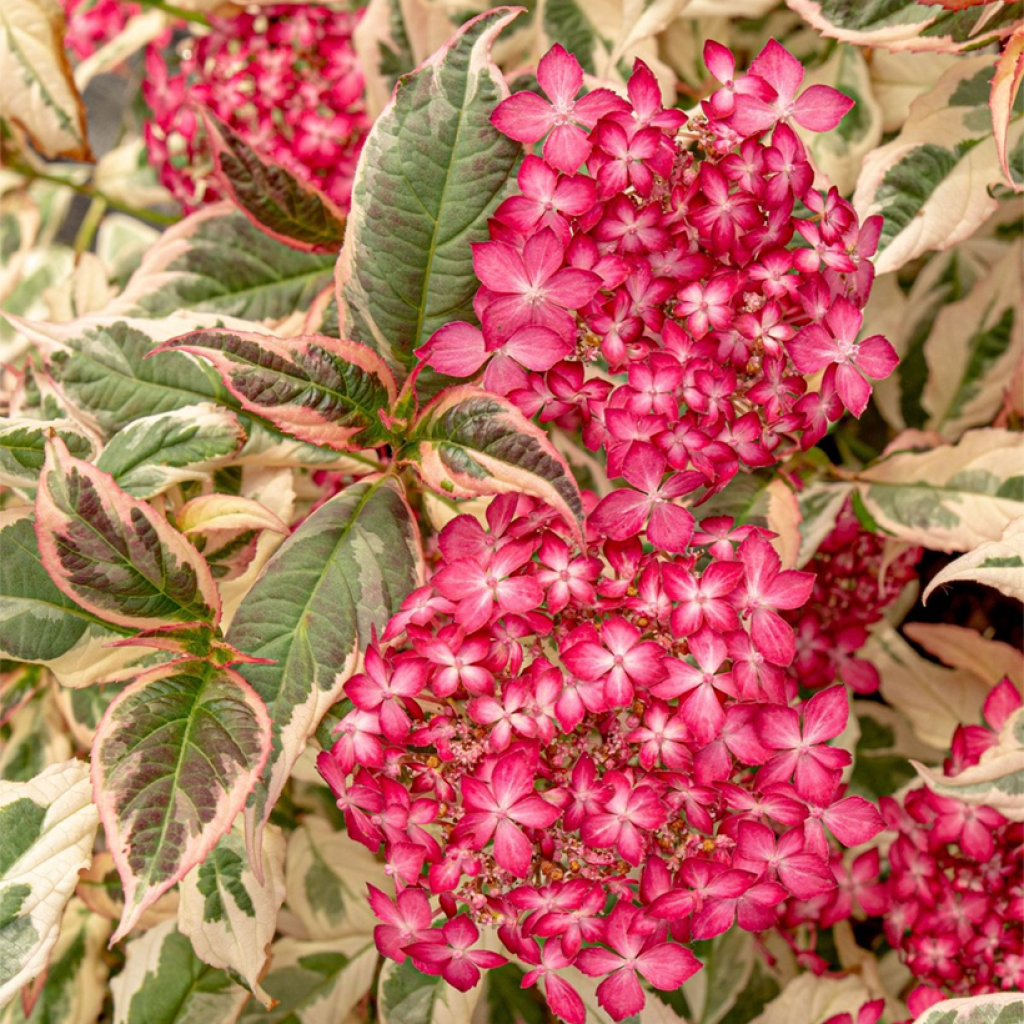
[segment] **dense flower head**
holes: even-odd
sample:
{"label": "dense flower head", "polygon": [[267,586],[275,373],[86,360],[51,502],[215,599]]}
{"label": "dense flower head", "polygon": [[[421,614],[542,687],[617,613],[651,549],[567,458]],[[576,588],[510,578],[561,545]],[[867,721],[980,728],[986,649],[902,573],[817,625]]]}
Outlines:
{"label": "dense flower head", "polygon": [[348,206],[356,162],[370,123],[363,100],[363,77],[351,40],[359,14],[327,7],[280,5],[230,16],[210,15],[212,32],[188,39],[180,46],[180,67],[172,69],[161,50],[151,49],[147,54],[143,93],[153,113],[144,126],[149,155],[163,183],[187,209],[218,198],[202,123],[203,112],[213,113],[265,158],[279,164],[344,208]]}
{"label": "dense flower head", "polygon": [[[617,1021],[640,1011],[648,986],[674,991],[701,966],[687,945],[737,927],[753,932],[789,927],[794,907],[831,900],[840,888],[833,868],[842,848],[868,842],[884,827],[877,808],[844,790],[849,753],[835,744],[850,715],[846,687],[827,687],[802,700],[790,667],[798,650],[792,620],[813,592],[814,576],[783,565],[771,532],[721,516],[696,519],[696,505],[742,470],[763,467],[817,440],[846,407],[859,414],[865,376],[884,377],[888,342],[856,340],[878,225],[861,225],[845,200],[813,191],[809,158],[789,122],[824,131],[839,121],[849,102],[833,89],[800,90],[793,57],[772,43],[753,74],[727,84],[731,96],[692,119],[663,107],[654,76],[638,61],[624,98],[602,88],[581,95],[583,71],[559,45],[537,67],[541,94],[517,93],[496,107],[492,123],[513,139],[540,147],[520,165],[519,192],[502,202],[491,223],[491,240],[474,246],[479,326],[452,322],[434,334],[420,353],[425,363],[452,377],[475,377],[542,423],[577,432],[625,485],[599,497],[589,493],[583,536],[535,499],[506,493],[490,501],[483,521],[458,515],[439,532],[430,580],[407,598],[344,689],[352,705],[318,764],[355,839],[383,854],[397,900],[373,893],[380,951],[464,987],[500,960],[475,944],[479,927],[492,927],[508,953],[532,967],[523,984],[540,984],[553,1012],[571,1024],[585,1021],[584,1003],[562,972],[571,967],[597,979],[599,1004]],[[447,920],[430,928],[425,901]]]}
{"label": "dense flower head", "polygon": [[[885,884],[888,904],[884,919],[886,938],[899,952],[920,984],[914,1001],[924,1006],[942,994],[971,995],[1024,989],[1024,824],[1010,821],[992,807],[972,805],[924,787],[910,791],[902,801],[884,797],[881,809],[894,838],[888,853],[890,872]],[[1007,678],[989,693],[983,712],[988,726],[959,726],[953,742],[953,755],[946,765],[947,777],[978,763],[1012,713],[1021,707],[1021,695]]]}
{"label": "dense flower head", "polygon": [[834,526],[805,568],[816,577],[810,599],[803,608],[783,614],[796,631],[796,655],[790,670],[805,688],[818,689],[839,680],[859,695],[877,692],[880,680],[874,664],[857,654],[869,638],[868,628],[881,619],[885,611],[916,576],[916,565],[923,549],[883,538],[860,524],[850,502],[845,503]]}
{"label": "dense flower head", "polygon": [[141,11],[139,4],[121,2],[121,0],[64,0],[63,5],[66,22],[64,44],[78,59],[85,59],[123,30],[129,18]]}

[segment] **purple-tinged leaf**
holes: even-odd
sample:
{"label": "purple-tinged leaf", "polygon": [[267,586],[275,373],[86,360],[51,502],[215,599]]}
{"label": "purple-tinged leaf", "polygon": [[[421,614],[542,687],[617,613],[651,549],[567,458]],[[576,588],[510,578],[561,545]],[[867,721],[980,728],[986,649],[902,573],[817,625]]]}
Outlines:
{"label": "purple-tinged leaf", "polygon": [[156,352],[174,351],[190,353],[212,362],[228,389],[247,411],[257,413],[286,433],[301,440],[342,450],[355,450],[379,446],[390,439],[378,414],[392,406],[398,394],[393,376],[384,361],[364,345],[315,335],[283,339],[253,333],[219,330],[190,332],[161,346]]}
{"label": "purple-tinged leaf", "polygon": [[399,459],[415,466],[426,483],[438,492],[458,499],[509,492],[528,494],[548,503],[579,531],[584,513],[578,488],[568,466],[542,429],[530,422],[512,403],[467,385],[446,391],[423,409],[412,429],[409,443],[398,452]]}
{"label": "purple-tinged leaf", "polygon": [[222,122],[208,115],[205,121],[219,181],[230,197],[254,225],[278,241],[308,252],[336,252],[340,250],[345,234],[345,214],[325,195],[297,178],[282,166],[260,156],[231,129]]}
{"label": "purple-tinged leaf", "polygon": [[95,798],[111,852],[125,891],[125,910],[112,942],[119,941],[132,929],[144,911],[206,856],[231,826],[264,767],[270,751],[271,723],[264,703],[237,671],[205,662],[189,661],[168,665],[141,676],[113,701],[100,723],[92,749],[92,775]]}
{"label": "purple-tinged leaf", "polygon": [[418,532],[397,478],[379,477],[353,484],[316,510],[277,550],[236,612],[227,639],[234,647],[252,656],[274,659],[272,664],[242,666],[241,672],[267,704],[273,724],[274,748],[246,810],[247,843],[251,856],[260,849],[259,834],[294,765],[327,709],[338,700],[374,628],[380,631],[408,593],[422,582],[423,569]]}
{"label": "purple-tinged leaf", "polygon": [[115,625],[144,628],[165,623],[203,621],[215,626],[220,616],[219,596],[210,570],[195,548],[149,505],[124,493],[110,475],[70,455],[60,437],[48,441],[46,458],[37,494],[35,530],[42,562],[57,587],[84,609]]}

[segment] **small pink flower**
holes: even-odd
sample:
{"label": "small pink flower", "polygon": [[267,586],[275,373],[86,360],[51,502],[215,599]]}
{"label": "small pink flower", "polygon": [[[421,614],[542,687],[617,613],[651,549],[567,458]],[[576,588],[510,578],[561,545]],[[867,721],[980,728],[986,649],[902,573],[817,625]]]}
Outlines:
{"label": "small pink flower", "polygon": [[370,905],[376,915],[383,923],[374,927],[375,943],[382,954],[400,963],[407,959],[403,947],[415,942],[424,941],[431,935],[432,915],[427,894],[421,889],[408,888],[398,893],[394,901],[372,885],[368,885]]}
{"label": "small pink flower", "polygon": [[653,641],[640,641],[641,631],[622,617],[612,617],[601,623],[600,639],[588,639],[575,644],[562,651],[562,659],[569,670],[584,679],[603,682],[605,699],[609,707],[622,707],[628,705],[632,699],[635,687],[648,688],[662,678],[664,671],[661,664],[663,649]]}
{"label": "small pink flower", "polygon": [[442,926],[438,939],[434,941],[415,941],[405,947],[406,954],[428,973],[442,976],[446,982],[464,993],[473,987],[481,980],[480,968],[491,969],[509,962],[505,956],[486,950],[470,948],[479,940],[479,930],[467,914],[459,914]]}

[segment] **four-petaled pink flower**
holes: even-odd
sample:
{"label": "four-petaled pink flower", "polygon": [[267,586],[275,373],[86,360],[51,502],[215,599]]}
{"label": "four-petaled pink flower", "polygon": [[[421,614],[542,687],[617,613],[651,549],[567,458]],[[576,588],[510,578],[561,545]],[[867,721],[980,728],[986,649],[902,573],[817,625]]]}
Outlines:
{"label": "four-petaled pink flower", "polygon": [[405,952],[421,970],[434,975],[441,975],[447,983],[460,991],[465,992],[474,987],[480,979],[480,968],[489,969],[498,967],[508,962],[506,957],[488,950],[471,948],[479,940],[479,930],[467,914],[459,914],[443,925],[435,941],[422,940],[413,942],[405,947]]}
{"label": "four-petaled pink flower", "polygon": [[654,642],[640,640],[641,634],[639,629],[621,617],[612,617],[602,622],[599,640],[595,637],[582,640],[562,652],[562,659],[568,669],[585,680],[603,681],[605,699],[609,707],[622,707],[628,705],[632,699],[635,687],[650,687],[664,676],[661,660],[664,650]]}
{"label": "four-petaled pink flower", "polygon": [[609,792],[603,803],[603,809],[587,817],[579,829],[585,843],[598,848],[615,848],[625,861],[635,866],[639,864],[645,849],[642,831],[656,829],[667,819],[667,809],[654,788],[641,785],[637,786],[622,772],[607,772],[603,780]]}
{"label": "four-petaled pink flower", "polygon": [[543,149],[544,159],[550,166],[567,174],[575,172],[589,157],[592,145],[582,127],[591,128],[607,114],[628,109],[624,100],[609,89],[601,88],[589,92],[579,99],[575,99],[583,84],[583,71],[577,60],[558,43],[541,58],[537,68],[537,80],[549,101],[529,91],[518,92],[500,103],[491,116],[492,124],[506,136],[522,143],[534,143],[547,136]]}

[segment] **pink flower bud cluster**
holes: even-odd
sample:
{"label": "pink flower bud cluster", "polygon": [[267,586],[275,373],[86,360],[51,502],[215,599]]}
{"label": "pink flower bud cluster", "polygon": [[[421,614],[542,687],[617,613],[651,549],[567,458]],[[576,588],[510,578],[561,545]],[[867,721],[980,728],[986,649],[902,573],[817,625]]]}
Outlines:
{"label": "pink flower bud cluster", "polygon": [[211,111],[265,158],[281,165],[303,181],[315,187],[344,209],[348,207],[356,162],[370,122],[364,106],[362,73],[351,41],[359,15],[327,7],[282,5],[229,17],[211,16],[212,32],[186,40],[181,49],[180,69],[173,73],[161,51],[149,49],[143,92],[153,114],[144,127],[150,157],[163,183],[188,210],[218,197],[200,114]]}
{"label": "pink flower bud cluster", "polygon": [[[1004,990],[1024,990],[1024,824],[1011,822],[990,806],[973,806],[925,787],[910,792],[902,802],[883,797],[882,810],[889,828],[898,833],[889,851],[890,872],[887,885],[891,904],[884,917],[885,933],[891,945],[900,951],[913,974],[925,986],[957,995],[975,995]],[[959,726],[945,773],[951,777],[978,763],[984,751],[995,745],[998,732],[1022,703],[1020,694],[1007,678],[989,693],[983,712],[988,726]]]}
{"label": "pink flower bud cluster", "polygon": [[140,12],[141,7],[134,3],[125,3],[120,0],[64,0],[63,4],[66,22],[64,44],[78,59],[85,59],[123,30],[129,18]]}
{"label": "pink flower bud cluster", "polygon": [[879,689],[879,673],[871,662],[856,655],[868,639],[868,627],[881,620],[885,610],[916,576],[916,566],[923,549],[911,546],[886,561],[886,539],[860,525],[851,504],[847,503],[839,514],[836,524],[805,568],[815,575],[814,589],[806,607],[783,615],[796,630],[796,655],[791,670],[802,687],[818,689],[839,680],[859,695],[874,693]]}
{"label": "pink flower bud cluster", "polygon": [[[787,900],[811,900],[836,890],[829,859],[838,847],[869,841],[884,825],[875,807],[858,796],[844,796],[841,776],[850,754],[829,744],[848,723],[846,689],[833,686],[800,703],[786,669],[794,653],[792,629],[778,613],[806,601],[814,580],[806,573],[783,569],[767,532],[719,518],[686,527],[686,542],[666,552],[651,540],[681,509],[666,503],[621,539],[606,537],[591,521],[587,547],[578,549],[561,518],[532,500],[504,494],[488,505],[486,530],[471,516],[458,516],[438,535],[439,562],[428,585],[410,594],[345,690],[352,707],[337,726],[338,741],[317,763],[345,815],[349,836],[383,853],[397,895],[371,891],[381,952],[467,989],[506,956],[476,947],[480,926],[494,927],[506,951],[530,967],[523,984],[541,983],[552,1011],[571,1024],[585,1021],[584,1003],[562,972],[570,966],[601,980],[597,997],[617,1021],[639,1011],[646,999],[639,980],[672,991],[700,968],[687,943],[721,934],[735,925],[756,933],[777,925]],[[437,906],[448,922],[434,926]]]}
{"label": "pink flower bud cluster", "polygon": [[624,539],[649,512],[651,541],[665,550],[682,552],[688,540],[673,499],[695,492],[716,493],[740,470],[766,467],[820,439],[845,410],[861,415],[875,380],[886,377],[898,361],[894,350],[881,335],[858,340],[882,219],[872,216],[861,225],[853,208],[833,188],[825,194],[813,188],[814,170],[794,126],[821,132],[835,127],[853,102],[829,86],[800,89],[804,68],[774,40],[751,64],[750,74],[736,76],[731,54],[715,42],[705,47],[707,65],[723,85],[693,118],[663,106],[655,75],[639,60],[628,84],[628,99],[600,87],[580,96],[584,75],[575,58],[557,45],[540,61],[536,75],[543,94],[518,92],[497,106],[491,121],[505,136],[540,148],[521,163],[517,192],[500,204],[490,225],[492,240],[474,246],[474,267],[482,285],[474,301],[481,327],[451,323],[434,334],[419,352],[434,369],[459,378],[481,374],[484,388],[509,397],[526,415],[581,434],[588,448],[606,451],[608,474],[630,484],[600,504],[591,521],[609,538]]}

